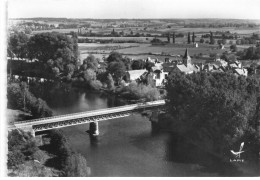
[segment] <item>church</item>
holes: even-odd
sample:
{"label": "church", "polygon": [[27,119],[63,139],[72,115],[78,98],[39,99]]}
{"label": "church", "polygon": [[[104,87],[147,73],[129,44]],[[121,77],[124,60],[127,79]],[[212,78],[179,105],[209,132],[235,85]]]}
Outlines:
{"label": "church", "polygon": [[198,72],[199,70],[195,65],[191,64],[191,57],[189,55],[187,47],[185,53],[183,57],[182,64],[176,64],[175,69],[181,71],[179,72],[184,72],[186,74],[190,74],[194,72]]}

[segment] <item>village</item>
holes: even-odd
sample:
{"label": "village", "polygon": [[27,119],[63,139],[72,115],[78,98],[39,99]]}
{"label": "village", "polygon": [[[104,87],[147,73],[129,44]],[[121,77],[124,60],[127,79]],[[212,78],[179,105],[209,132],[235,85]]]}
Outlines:
{"label": "village", "polygon": [[130,81],[138,81],[141,79],[146,78],[149,74],[152,75],[154,82],[156,87],[164,86],[170,73],[175,70],[186,74],[190,74],[205,71],[205,72],[220,73],[227,72],[227,71],[237,76],[248,76],[248,71],[244,66],[243,68],[242,63],[237,60],[233,62],[226,62],[225,60],[219,59],[215,59],[215,62],[211,63],[203,64],[192,64],[191,62],[191,58],[189,54],[188,50],[187,48],[182,58],[181,57],[177,60],[172,60],[168,58],[163,62],[162,62],[157,59],[151,59],[149,56],[146,60],[146,61],[154,63],[154,65],[149,71],[145,69],[143,70],[134,70],[126,71],[128,72]]}

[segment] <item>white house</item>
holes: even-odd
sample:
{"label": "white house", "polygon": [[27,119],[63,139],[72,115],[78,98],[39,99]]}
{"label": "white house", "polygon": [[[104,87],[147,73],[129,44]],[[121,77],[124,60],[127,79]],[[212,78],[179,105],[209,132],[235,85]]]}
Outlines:
{"label": "white house", "polygon": [[142,69],[140,70],[133,70],[127,71],[127,75],[130,81],[135,81],[139,79],[140,79],[140,77],[148,72],[146,69]]}
{"label": "white house", "polygon": [[155,86],[162,86],[164,84],[165,80],[168,75],[169,72],[164,72],[163,67],[161,66],[155,66],[151,68],[151,72],[153,76],[153,78],[155,82]]}

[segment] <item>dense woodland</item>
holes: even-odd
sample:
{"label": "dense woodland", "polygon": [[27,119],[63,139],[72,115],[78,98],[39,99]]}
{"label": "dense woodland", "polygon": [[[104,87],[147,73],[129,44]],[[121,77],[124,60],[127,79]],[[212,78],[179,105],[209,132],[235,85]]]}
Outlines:
{"label": "dense woodland", "polygon": [[246,151],[245,156],[253,161],[257,160],[259,148],[260,148],[260,137],[257,128],[259,128],[259,102],[260,93],[259,91],[260,83],[259,79],[252,77],[247,78],[242,76],[237,77],[231,74],[225,73],[208,73],[204,72],[187,75],[177,72],[173,72],[169,77],[167,87],[167,101],[166,105],[167,113],[160,118],[164,121],[170,122],[170,129],[190,139],[199,146],[203,147],[204,150],[218,154],[221,157],[228,157],[230,149],[242,142],[246,142]]}

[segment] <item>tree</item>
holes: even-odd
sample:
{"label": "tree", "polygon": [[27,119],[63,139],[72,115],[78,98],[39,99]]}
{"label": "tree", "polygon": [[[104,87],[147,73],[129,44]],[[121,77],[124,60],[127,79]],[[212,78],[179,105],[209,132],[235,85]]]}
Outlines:
{"label": "tree", "polygon": [[75,69],[75,65],[71,63],[69,64],[67,64],[65,68],[65,73],[68,75],[72,75],[73,74]]}
{"label": "tree", "polygon": [[190,44],[190,32],[188,32],[188,44]]}
{"label": "tree", "polygon": [[175,44],[175,33],[173,33],[173,44]]}
{"label": "tree", "polygon": [[135,70],[144,69],[146,64],[143,60],[139,59],[141,60],[134,60],[132,64],[132,69]]}
{"label": "tree", "polygon": [[210,44],[215,44],[215,39],[213,38],[213,34],[214,33],[210,32]]}
{"label": "tree", "polygon": [[97,71],[98,67],[99,64],[97,59],[92,54],[90,55],[85,59],[83,60],[83,64],[86,64],[87,66],[87,68],[94,69],[92,70]]}
{"label": "tree", "polygon": [[215,39],[212,39],[210,42],[210,44],[215,44]]}
{"label": "tree", "polygon": [[222,40],[217,40],[217,42],[219,45],[222,44]]}
{"label": "tree", "polygon": [[47,117],[52,115],[52,111],[51,110],[48,106],[46,102],[39,98],[38,100],[30,91],[26,83],[19,83],[21,84],[15,83],[10,83],[12,84],[8,84],[7,91],[7,96],[8,102],[7,107],[11,109],[18,109],[24,111],[30,111],[33,116],[33,118],[43,117]]}
{"label": "tree", "polygon": [[131,70],[132,69],[131,65],[132,63],[130,58],[128,57],[124,57],[122,60],[125,65],[126,69],[127,70]]}
{"label": "tree", "polygon": [[24,31],[25,34],[31,34],[32,32],[33,31],[29,28],[26,28]]}
{"label": "tree", "polygon": [[193,45],[195,42],[195,35],[193,31],[192,39]]}
{"label": "tree", "polygon": [[204,39],[202,37],[200,40],[200,43],[204,43]]}
{"label": "tree", "polygon": [[76,177],[77,176],[81,176],[85,177],[89,175],[89,167],[87,166],[87,162],[85,158],[79,154],[73,151],[66,139],[59,130],[51,130],[49,134],[51,139],[50,144],[52,148],[53,153],[57,156],[57,162],[60,162],[56,164],[55,164],[63,173],[64,176],[72,176]]}
{"label": "tree", "polygon": [[48,106],[46,102],[39,98],[38,98],[35,103],[31,108],[31,113],[34,114],[34,118],[39,118],[48,117],[52,116],[52,112],[50,108]]}
{"label": "tree", "polygon": [[28,54],[27,48],[27,44],[29,40],[28,36],[24,33],[22,32],[18,32],[11,35],[10,36],[8,40],[8,51],[14,53],[18,59],[27,57],[27,52]]}
{"label": "tree", "polygon": [[239,45],[241,44],[241,40],[239,38],[237,41],[236,39],[236,44]]}
{"label": "tree", "polygon": [[[224,44],[224,46],[227,42],[227,40],[226,39],[222,39],[222,44]],[[231,42],[232,42],[232,41],[231,40]]]}
{"label": "tree", "polygon": [[100,90],[102,87],[102,83],[98,80],[94,80],[96,81],[91,81],[90,83],[90,87],[95,90]]}
{"label": "tree", "polygon": [[80,71],[84,71],[87,70],[88,67],[87,64],[83,63],[80,67]]}
{"label": "tree", "polygon": [[13,168],[11,167],[17,166],[24,163],[26,159],[31,159],[36,151],[38,150],[35,140],[29,132],[25,132],[21,130],[15,129],[16,130],[9,131],[8,134],[8,160],[7,162],[8,168]]}
{"label": "tree", "polygon": [[149,72],[151,69],[155,64],[153,62],[147,61],[146,62],[145,67]]}
{"label": "tree", "polygon": [[170,42],[170,33],[167,34],[167,40],[169,44]]}
{"label": "tree", "polygon": [[122,78],[125,74],[126,72],[126,68],[123,62],[121,61],[117,62],[116,61],[109,63],[108,67],[108,71],[113,77],[117,83],[118,85],[119,83],[122,79]]}
{"label": "tree", "polygon": [[244,58],[246,59],[257,60],[255,59],[260,59],[260,47],[249,47],[249,48],[244,50],[244,54],[245,54]]}
{"label": "tree", "polygon": [[237,51],[237,47],[236,44],[234,44],[230,46],[230,49],[232,52],[236,52]]}
{"label": "tree", "polygon": [[86,69],[88,70],[84,71],[84,76],[85,82],[86,80],[89,84],[91,81],[95,81],[96,79],[96,74],[94,70],[92,69]]}
{"label": "tree", "polygon": [[29,39],[28,46],[29,58],[35,58],[42,62],[46,63],[47,60],[52,59],[57,60],[55,59],[61,58],[63,64],[71,63],[75,64],[77,62],[78,54],[78,48],[77,41],[75,38],[71,38],[65,35],[60,33],[53,32],[51,33],[43,33],[37,34],[33,36]]}
{"label": "tree", "polygon": [[110,63],[114,61],[119,62],[120,60],[121,62],[123,58],[121,54],[117,52],[113,51],[114,52],[111,52],[107,59],[107,62]]}
{"label": "tree", "polygon": [[59,68],[55,67],[52,68],[52,72],[54,75],[54,77],[58,77],[60,73],[60,72]]}
{"label": "tree", "polygon": [[110,90],[114,90],[115,89],[114,82],[114,81],[110,73],[108,73],[107,80],[107,88]]}
{"label": "tree", "polygon": [[155,38],[151,40],[151,43],[154,44],[159,44],[163,43],[163,41],[155,37]]}

